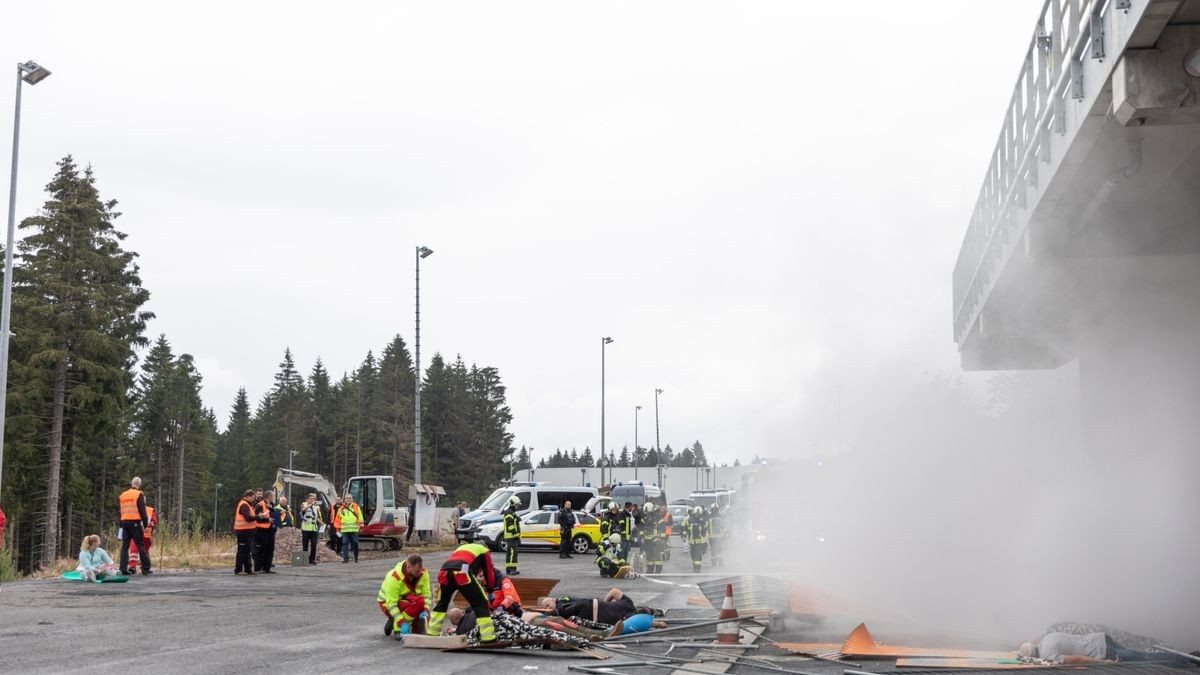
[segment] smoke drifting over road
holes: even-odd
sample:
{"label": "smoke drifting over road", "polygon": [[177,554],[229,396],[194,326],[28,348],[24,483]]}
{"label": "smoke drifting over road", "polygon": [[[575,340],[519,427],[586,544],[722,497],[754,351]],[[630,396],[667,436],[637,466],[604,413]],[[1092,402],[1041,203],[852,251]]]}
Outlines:
{"label": "smoke drifting over road", "polygon": [[[733,559],[735,569],[785,572],[795,582],[827,591],[846,601],[825,626],[832,635],[867,620],[880,640],[901,635],[933,635],[995,648],[1014,647],[1059,620],[1106,624],[1133,632],[1158,636],[1192,650],[1200,645],[1200,549],[1195,529],[1200,507],[1194,483],[1197,472],[1197,435],[1188,435],[1184,405],[1194,409],[1198,398],[1175,387],[1147,394],[1095,387],[1086,359],[1053,370],[998,374],[991,379],[986,393],[972,393],[958,381],[933,378],[879,396],[846,430],[842,455],[779,463],[760,473],[752,492],[754,523],[766,531],[766,539]],[[1152,403],[1116,409],[1099,404],[1136,401]],[[1171,400],[1182,408],[1163,411]]]}

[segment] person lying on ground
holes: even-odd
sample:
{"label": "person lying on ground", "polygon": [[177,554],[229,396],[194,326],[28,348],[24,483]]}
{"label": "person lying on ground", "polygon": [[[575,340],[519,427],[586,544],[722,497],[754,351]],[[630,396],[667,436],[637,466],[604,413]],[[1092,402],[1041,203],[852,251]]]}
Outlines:
{"label": "person lying on ground", "polygon": [[108,576],[115,575],[118,569],[111,557],[104,549],[99,547],[100,538],[97,534],[86,535],[82,541],[78,565],[76,569],[80,574],[81,580],[86,581],[98,582]]}
{"label": "person lying on ground", "polygon": [[1151,652],[1128,649],[1117,643],[1106,633],[1090,633],[1079,635],[1060,632],[1052,632],[1037,640],[1023,643],[1017,652],[1024,659],[1040,659],[1059,664],[1079,664],[1109,662],[1148,661],[1165,661],[1183,664],[1188,664],[1189,660],[1181,656],[1165,652]]}
{"label": "person lying on ground", "polygon": [[613,626],[619,621],[637,614],[648,614],[653,616],[662,612],[649,607],[635,605],[632,599],[620,589],[613,587],[603,599],[565,596],[559,599],[551,598],[544,599],[544,604],[538,609],[545,613],[572,619],[581,618]]}

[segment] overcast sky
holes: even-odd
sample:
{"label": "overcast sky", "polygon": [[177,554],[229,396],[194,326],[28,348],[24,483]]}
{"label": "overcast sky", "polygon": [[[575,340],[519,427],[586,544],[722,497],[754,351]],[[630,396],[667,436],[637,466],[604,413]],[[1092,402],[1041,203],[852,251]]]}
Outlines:
{"label": "overcast sky", "polygon": [[[608,446],[632,445],[638,403],[641,445],[653,443],[655,387],[661,387],[662,443],[678,448],[699,439],[717,461],[828,452],[836,445],[839,389],[844,426],[864,425],[880,381],[960,373],[950,325],[950,274],[1042,0],[990,3],[932,0],[924,2],[798,2],[413,3],[213,2],[27,3],[0,22],[0,50],[10,64],[35,58],[54,76],[25,90],[17,218],[35,213],[58,159],[69,153],[96,170],[103,197],[119,199],[128,248],[137,252],[156,318],[149,327],[198,359],[206,400],[224,423],[239,385],[256,401],[268,388],[286,346],[307,374],[317,356],[338,376],[398,333],[413,342],[413,247],[436,250],[422,265],[422,364],[435,352],[498,368],[507,387],[516,442],[545,451],[600,445],[600,337],[615,338],[607,350]],[[0,129],[11,120],[12,84],[0,85]]]}

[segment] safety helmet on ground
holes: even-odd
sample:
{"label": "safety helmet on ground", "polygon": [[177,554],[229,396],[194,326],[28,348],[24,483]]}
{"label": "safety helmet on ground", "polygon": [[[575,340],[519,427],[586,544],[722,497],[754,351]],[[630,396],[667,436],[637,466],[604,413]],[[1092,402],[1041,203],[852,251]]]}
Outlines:
{"label": "safety helmet on ground", "polygon": [[613,533],[608,538],[610,543],[615,544],[621,544],[621,537],[618,533]]}

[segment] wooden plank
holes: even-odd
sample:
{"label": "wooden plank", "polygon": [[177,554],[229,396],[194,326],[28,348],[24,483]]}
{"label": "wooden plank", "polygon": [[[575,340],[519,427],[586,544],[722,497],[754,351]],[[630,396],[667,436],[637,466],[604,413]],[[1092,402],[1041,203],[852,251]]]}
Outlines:
{"label": "wooden plank", "polygon": [[1046,667],[1035,664],[1024,664],[1014,659],[957,658],[899,658],[896,663],[897,667],[936,668],[973,669],[1013,669]]}
{"label": "wooden plank", "polygon": [[467,636],[457,635],[436,636],[417,634],[412,634],[403,636],[403,645],[408,648],[427,649],[445,649],[466,646]]}
{"label": "wooden plank", "polygon": [[[515,577],[509,577],[522,601],[522,606],[528,606],[529,598],[539,598],[543,596],[549,596],[554,587],[559,583],[560,579],[546,578],[527,578],[519,576]],[[454,605],[464,609],[469,604],[461,594],[455,594]],[[433,599],[437,599],[438,588],[435,584],[433,588]]]}

